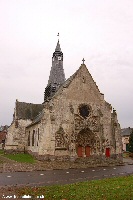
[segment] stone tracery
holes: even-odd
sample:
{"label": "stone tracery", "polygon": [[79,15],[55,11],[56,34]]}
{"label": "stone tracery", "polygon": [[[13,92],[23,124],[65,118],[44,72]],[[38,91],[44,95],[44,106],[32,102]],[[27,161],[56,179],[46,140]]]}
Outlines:
{"label": "stone tracery", "polygon": [[96,144],[96,139],[94,133],[88,129],[85,129],[81,130],[77,136],[76,143],[78,145],[85,146],[89,145],[90,146],[94,146],[95,142]]}
{"label": "stone tracery", "polygon": [[57,149],[62,148],[66,148],[67,150],[68,144],[66,143],[68,143],[67,139],[68,141],[68,137],[66,133],[65,135],[64,129],[61,127],[59,127],[59,129],[55,134],[55,148]]}

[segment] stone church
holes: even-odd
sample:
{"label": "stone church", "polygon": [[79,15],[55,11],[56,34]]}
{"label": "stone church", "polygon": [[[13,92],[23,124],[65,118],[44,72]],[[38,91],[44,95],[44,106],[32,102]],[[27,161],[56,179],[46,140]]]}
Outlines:
{"label": "stone church", "polygon": [[122,151],[122,146],[120,130],[120,126],[117,119],[117,114],[110,104],[104,100],[104,95],[100,91],[84,63],[84,58],[83,62],[76,72],[69,78],[66,81],[63,66],[63,54],[58,40],[55,50],[52,57],[52,65],[48,82],[44,94],[44,102],[41,104],[34,104],[16,101],[12,124],[9,127],[7,136],[5,150],[10,151],[25,151],[30,153],[42,160],[69,160],[74,161],[78,159],[89,159],[93,158],[94,160],[109,159],[120,160]]}

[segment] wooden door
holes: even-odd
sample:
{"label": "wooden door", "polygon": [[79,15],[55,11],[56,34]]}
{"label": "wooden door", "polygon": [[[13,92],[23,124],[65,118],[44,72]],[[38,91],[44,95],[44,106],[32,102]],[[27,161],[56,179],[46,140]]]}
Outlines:
{"label": "wooden door", "polygon": [[89,157],[90,155],[90,146],[86,146],[85,149],[85,153],[86,157]]}
{"label": "wooden door", "polygon": [[110,157],[110,148],[106,148],[106,157]]}
{"label": "wooden door", "polygon": [[78,146],[77,151],[78,158],[79,157],[83,157],[82,147],[83,148],[82,146]]}

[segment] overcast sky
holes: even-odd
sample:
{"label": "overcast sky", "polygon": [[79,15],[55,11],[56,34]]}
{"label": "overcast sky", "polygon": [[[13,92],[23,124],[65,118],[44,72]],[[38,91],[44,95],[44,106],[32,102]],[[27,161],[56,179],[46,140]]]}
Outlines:
{"label": "overcast sky", "polygon": [[85,58],[85,64],[99,87],[101,93],[104,93],[105,98],[117,111],[119,122],[122,128],[127,127],[133,127],[133,0],[0,0],[0,125],[11,125],[16,99],[22,102],[35,103],[43,103],[44,91],[47,84],[52,62],[52,54],[55,49],[57,41],[57,33],[60,32],[60,42],[62,51],[64,54],[64,67],[66,78],[72,75],[81,65],[83,57]]}

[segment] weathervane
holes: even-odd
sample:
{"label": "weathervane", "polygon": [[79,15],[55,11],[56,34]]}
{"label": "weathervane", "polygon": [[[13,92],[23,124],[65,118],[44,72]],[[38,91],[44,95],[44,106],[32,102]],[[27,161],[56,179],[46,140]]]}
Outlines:
{"label": "weathervane", "polygon": [[83,61],[83,65],[85,61],[84,57],[82,61]]}
{"label": "weathervane", "polygon": [[57,35],[57,36],[59,40],[59,32]]}

